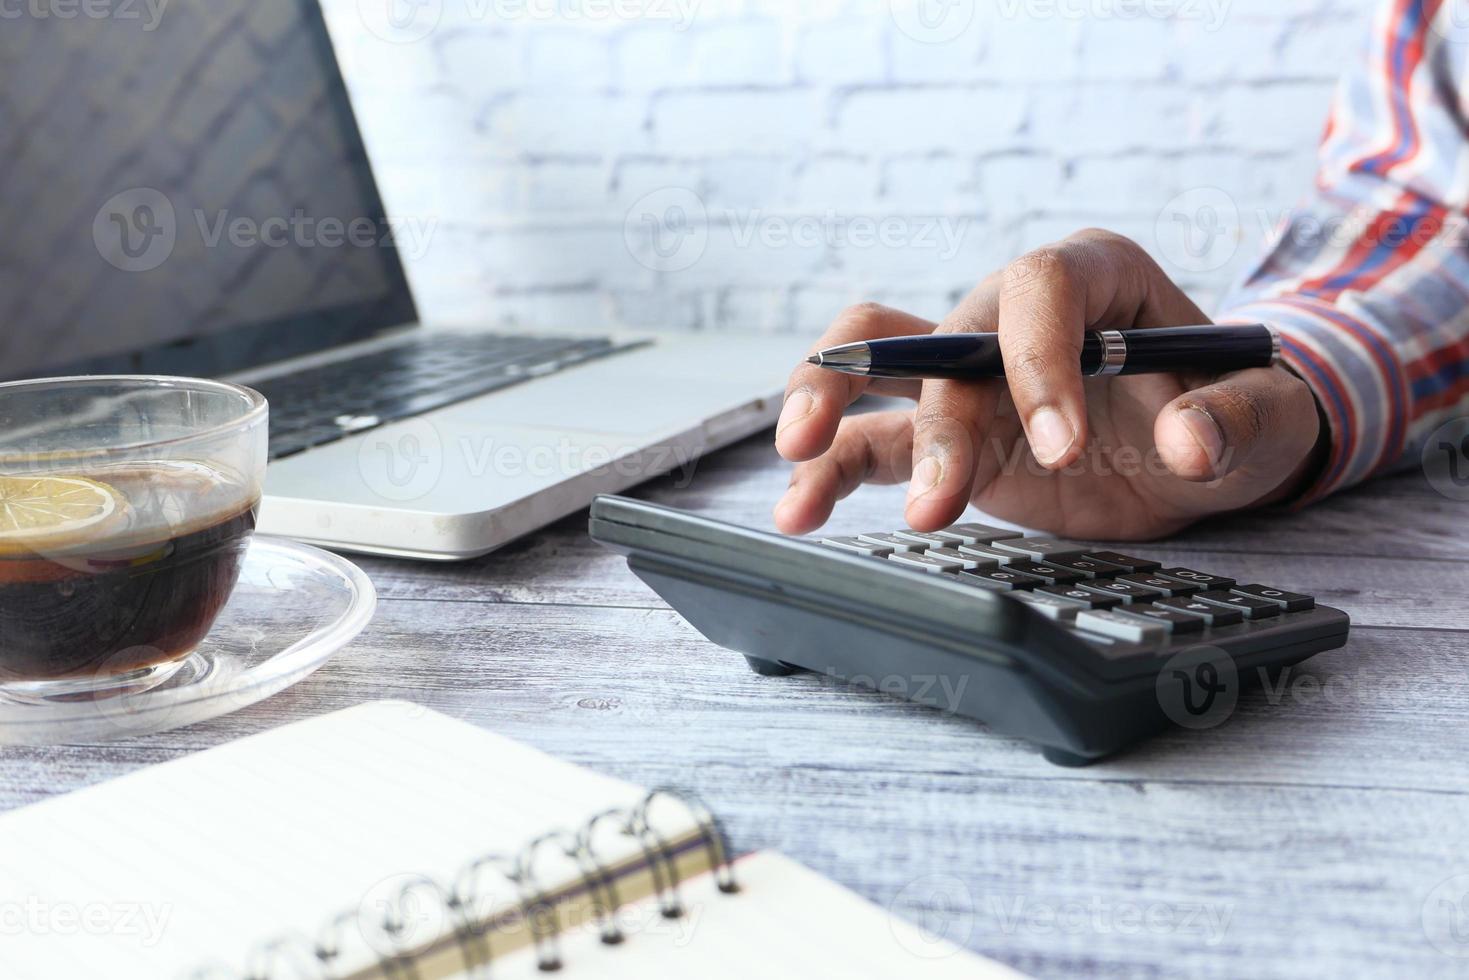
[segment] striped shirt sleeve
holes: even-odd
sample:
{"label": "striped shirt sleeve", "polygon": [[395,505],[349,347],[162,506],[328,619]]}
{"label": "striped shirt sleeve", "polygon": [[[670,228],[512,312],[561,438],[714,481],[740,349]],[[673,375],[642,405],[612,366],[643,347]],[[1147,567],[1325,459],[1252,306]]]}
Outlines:
{"label": "striped shirt sleeve", "polygon": [[1330,427],[1331,455],[1307,502],[1417,459],[1423,442],[1444,421],[1469,413],[1469,175],[1468,93],[1469,31],[1454,22],[1453,0],[1385,0],[1375,16],[1362,68],[1341,83],[1321,148],[1319,172],[1312,195],[1275,228],[1267,250],[1226,303],[1221,322],[1266,322],[1281,331],[1284,359],[1312,387]]}

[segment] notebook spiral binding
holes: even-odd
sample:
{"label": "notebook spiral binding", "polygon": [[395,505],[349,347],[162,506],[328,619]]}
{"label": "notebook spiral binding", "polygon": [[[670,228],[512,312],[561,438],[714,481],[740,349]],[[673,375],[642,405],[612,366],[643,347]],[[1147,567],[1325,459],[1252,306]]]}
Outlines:
{"label": "notebook spiral binding", "polygon": [[[362,906],[341,912],[327,922],[314,939],[303,934],[284,935],[261,945],[251,953],[244,973],[212,965],[186,975],[186,980],[341,980],[337,969],[347,929],[378,930],[395,948],[377,964],[388,980],[422,980],[408,936],[407,913],[419,900],[428,899],[453,922],[453,937],[468,977],[486,977],[494,959],[489,936],[495,923],[523,918],[530,929],[540,970],[552,973],[563,966],[558,940],[559,925],[555,908],[535,879],[536,862],[545,847],[555,848],[576,862],[582,876],[581,883],[592,898],[603,944],[614,946],[624,941],[613,914],[622,907],[612,872],[597,856],[592,840],[608,821],[621,833],[637,839],[651,873],[661,916],[674,920],[684,915],[676,857],[668,841],[650,824],[649,809],[660,799],[679,802],[695,817],[701,841],[721,894],[739,892],[722,823],[695,794],[664,787],[650,791],[636,807],[605,810],[576,831],[553,831],[533,840],[514,855],[487,854],[463,866],[448,887],[426,875],[407,875],[376,922]],[[476,919],[474,908],[486,876],[509,880],[521,897],[517,907],[487,920]]]}

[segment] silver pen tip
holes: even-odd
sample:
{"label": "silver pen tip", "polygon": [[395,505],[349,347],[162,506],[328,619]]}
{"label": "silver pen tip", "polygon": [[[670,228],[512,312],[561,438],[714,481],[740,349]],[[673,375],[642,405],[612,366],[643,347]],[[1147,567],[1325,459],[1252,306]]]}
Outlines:
{"label": "silver pen tip", "polygon": [[822,366],[824,362],[824,360],[821,354],[817,353],[808,357],[807,362],[813,365]]}

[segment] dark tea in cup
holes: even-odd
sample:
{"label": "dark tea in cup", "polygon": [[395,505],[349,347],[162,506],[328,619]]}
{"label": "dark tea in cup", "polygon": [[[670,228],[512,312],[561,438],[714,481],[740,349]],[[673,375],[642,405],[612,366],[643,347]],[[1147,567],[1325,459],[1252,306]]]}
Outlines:
{"label": "dark tea in cup", "polygon": [[257,391],[198,378],[86,377],[0,384],[0,698],[27,702],[110,697],[157,687],[172,678],[205,639],[235,589],[256,522],[266,467],[268,407]]}
{"label": "dark tea in cup", "polygon": [[233,590],[256,519],[259,495],[246,481],[203,463],[122,464],[81,474],[26,477],[0,476],[0,683],[90,678],[100,674],[117,675],[170,663],[189,654],[205,636]]}

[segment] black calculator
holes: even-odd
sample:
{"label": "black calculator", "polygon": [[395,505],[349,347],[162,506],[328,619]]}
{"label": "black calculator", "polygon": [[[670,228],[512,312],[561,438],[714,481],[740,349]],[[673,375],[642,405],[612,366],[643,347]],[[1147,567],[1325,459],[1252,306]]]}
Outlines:
{"label": "black calculator", "polygon": [[1301,593],[1231,577],[1226,569],[1172,567],[1136,554],[1098,549],[972,522],[930,533],[901,530],[807,540],[771,534],[632,499],[602,496],[591,507],[591,538],[627,557],[629,568],[711,641],[745,655],[755,672],[776,676],[808,671],[839,677],[982,721],[995,730],[1040,744],[1047,759],[1060,765],[1086,765],[1175,724],[1202,729],[1226,717],[1239,693],[1280,669],[1346,643],[1350,617]]}

